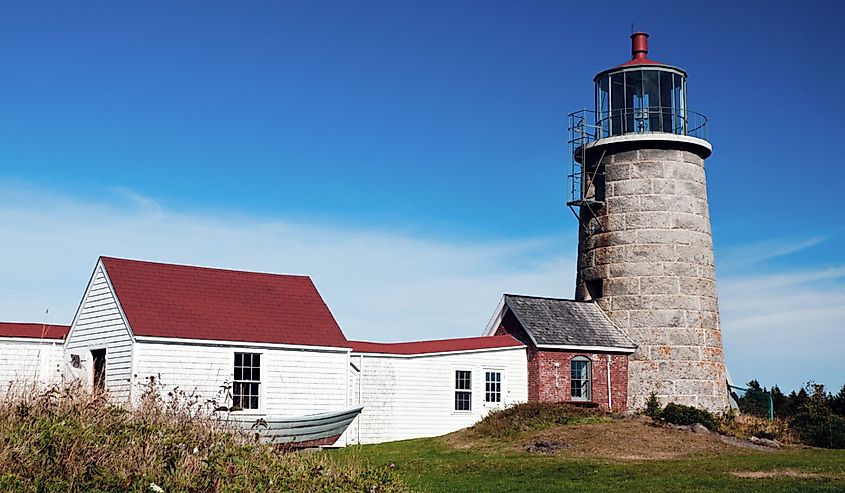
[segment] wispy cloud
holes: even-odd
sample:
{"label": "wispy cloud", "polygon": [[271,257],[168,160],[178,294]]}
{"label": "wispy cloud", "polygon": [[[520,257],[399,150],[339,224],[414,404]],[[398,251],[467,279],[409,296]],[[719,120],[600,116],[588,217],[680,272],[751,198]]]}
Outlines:
{"label": "wispy cloud", "polygon": [[793,254],[812,247],[824,242],[827,238],[823,236],[816,236],[807,238],[787,240],[779,239],[769,239],[735,245],[721,250],[719,260],[720,268],[728,270],[759,264],[772,259]]}

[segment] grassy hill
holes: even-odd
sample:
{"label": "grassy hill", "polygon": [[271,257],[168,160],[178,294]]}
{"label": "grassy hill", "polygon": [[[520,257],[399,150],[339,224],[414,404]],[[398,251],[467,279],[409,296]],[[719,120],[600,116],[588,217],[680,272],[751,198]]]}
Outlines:
{"label": "grassy hill", "polygon": [[[329,453],[340,460],[369,463],[372,467],[392,469],[413,490],[424,492],[543,492],[578,491],[627,492],[634,491],[665,492],[833,492],[845,491],[845,451],[789,446],[781,450],[748,448],[739,440],[726,440],[715,434],[699,434],[653,425],[643,419],[621,419],[560,408],[556,416],[537,411],[533,417],[516,412],[484,421],[472,428],[441,437],[348,448]],[[538,443],[551,446],[537,448]]]}

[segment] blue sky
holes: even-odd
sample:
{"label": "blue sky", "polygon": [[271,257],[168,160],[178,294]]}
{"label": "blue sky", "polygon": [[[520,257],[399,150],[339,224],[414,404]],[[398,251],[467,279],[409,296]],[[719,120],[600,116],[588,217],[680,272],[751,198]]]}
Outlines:
{"label": "blue sky", "polygon": [[0,298],[0,319],[68,322],[98,254],[312,275],[350,338],[391,340],[479,334],[503,291],[572,297],[576,224],[565,205],[566,113],[592,105],[592,75],[628,59],[630,26],[650,32],[651,57],[689,70],[689,108],[708,115],[714,155],[706,161],[728,367],[735,378],[794,388],[810,379],[841,387],[845,373],[845,270],[843,205],[845,164],[836,148],[844,129],[841,91],[845,56],[838,45],[845,9],[837,2],[811,2],[795,13],[793,4],[734,2],[682,5],[677,2],[570,4],[562,2],[169,2],[121,3],[19,2],[5,6],[0,23],[0,227],[3,231]]}

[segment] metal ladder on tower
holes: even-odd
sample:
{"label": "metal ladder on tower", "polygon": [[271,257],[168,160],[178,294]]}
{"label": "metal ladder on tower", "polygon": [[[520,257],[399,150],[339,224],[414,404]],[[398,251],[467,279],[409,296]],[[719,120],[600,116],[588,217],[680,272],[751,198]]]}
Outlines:
{"label": "metal ladder on tower", "polygon": [[[603,194],[597,194],[598,189],[603,187],[603,160],[605,156],[604,149],[598,160],[591,167],[587,160],[588,154],[588,145],[600,136],[601,128],[597,125],[591,124],[589,118],[591,113],[587,109],[568,114],[569,119],[568,134],[568,196],[567,205],[573,213],[586,234],[594,234],[602,231],[602,226],[596,214],[597,210],[604,206]],[[589,213],[586,218],[581,213],[585,208]]]}

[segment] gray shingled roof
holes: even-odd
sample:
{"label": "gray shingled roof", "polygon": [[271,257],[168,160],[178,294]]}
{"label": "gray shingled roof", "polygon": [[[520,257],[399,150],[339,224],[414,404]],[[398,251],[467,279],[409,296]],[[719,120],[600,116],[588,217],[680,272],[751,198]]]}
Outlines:
{"label": "gray shingled roof", "polygon": [[598,346],[635,349],[637,345],[612,323],[596,303],[552,298],[545,298],[504,294],[505,303],[514,313],[527,332],[531,335],[538,345]]}

